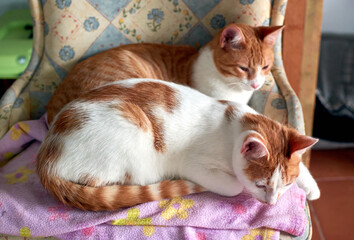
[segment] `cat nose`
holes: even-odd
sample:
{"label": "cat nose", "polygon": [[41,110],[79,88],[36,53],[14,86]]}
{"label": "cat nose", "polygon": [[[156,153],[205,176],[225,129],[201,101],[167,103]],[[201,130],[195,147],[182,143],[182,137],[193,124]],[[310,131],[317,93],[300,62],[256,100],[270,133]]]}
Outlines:
{"label": "cat nose", "polygon": [[259,84],[254,83],[250,85],[252,86],[252,88],[256,89],[261,85]]}

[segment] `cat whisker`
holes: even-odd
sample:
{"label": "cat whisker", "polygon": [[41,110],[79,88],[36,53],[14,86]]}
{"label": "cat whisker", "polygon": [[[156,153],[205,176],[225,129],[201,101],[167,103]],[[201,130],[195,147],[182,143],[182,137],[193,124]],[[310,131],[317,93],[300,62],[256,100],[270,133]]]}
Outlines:
{"label": "cat whisker", "polygon": [[232,86],[230,87],[234,86],[238,86],[240,84],[238,83],[229,83],[228,86]]}
{"label": "cat whisker", "polygon": [[236,83],[232,83],[226,84],[230,87],[240,87],[244,86],[248,87],[248,85],[246,83],[242,82],[238,82]]}

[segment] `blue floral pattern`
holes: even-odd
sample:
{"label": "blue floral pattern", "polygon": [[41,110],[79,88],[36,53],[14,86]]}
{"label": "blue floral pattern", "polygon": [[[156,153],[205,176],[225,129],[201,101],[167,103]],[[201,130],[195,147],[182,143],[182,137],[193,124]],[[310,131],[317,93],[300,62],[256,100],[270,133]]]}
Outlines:
{"label": "blue floral pattern", "polygon": [[173,12],[177,13],[182,11],[182,10],[179,6],[179,0],[172,0],[174,1],[171,0],[167,0],[170,2],[172,1],[172,5],[173,3],[174,7]]}
{"label": "blue floral pattern", "polygon": [[14,103],[13,108],[19,108],[24,101],[22,98],[17,98],[15,102]]}
{"label": "blue floral pattern", "polygon": [[84,27],[86,31],[90,32],[97,29],[99,27],[99,23],[97,18],[93,17],[90,17],[84,21]]}
{"label": "blue floral pattern", "polygon": [[49,33],[49,27],[47,23],[48,22],[44,22],[44,34],[47,36]]}
{"label": "blue floral pattern", "polygon": [[162,10],[155,8],[148,13],[147,18],[148,20],[152,20],[152,22],[148,22],[147,25],[150,29],[151,27],[151,31],[156,32],[157,32],[158,29],[161,28],[161,22],[164,18],[164,12]]}
{"label": "blue floral pattern", "polygon": [[129,11],[130,14],[133,14],[137,11],[133,8],[131,8]]}
{"label": "blue floral pattern", "polygon": [[262,24],[264,26],[269,26],[270,24],[270,18],[267,18],[267,20],[266,18]]}
{"label": "blue floral pattern", "polygon": [[59,9],[63,9],[68,7],[70,6],[72,1],[70,0],[56,0],[56,4]]}
{"label": "blue floral pattern", "polygon": [[286,108],[286,103],[284,99],[280,98],[275,98],[277,99],[272,100],[271,104],[274,108],[279,109],[286,109],[287,107]]}
{"label": "blue floral pattern", "polygon": [[135,28],[128,28],[126,24],[125,23],[125,19],[130,15],[132,15],[138,11],[141,7],[140,5],[141,1],[142,0],[135,0],[135,2],[131,8],[129,10],[123,9],[122,14],[123,12],[123,16],[118,21],[119,27],[118,29],[122,32],[135,38],[136,42],[138,43],[142,43],[142,35],[138,33],[137,29]]}
{"label": "blue floral pattern", "polygon": [[280,8],[280,13],[284,16],[285,16],[286,4],[287,3],[285,3],[281,5]]}
{"label": "blue floral pattern", "polygon": [[65,62],[70,60],[74,58],[75,54],[75,53],[72,47],[71,47],[67,45],[65,46],[64,47],[60,49],[59,54],[60,58],[64,61],[65,61]]}
{"label": "blue floral pattern", "polygon": [[251,4],[255,1],[253,0],[240,0],[240,3],[243,5]]}
{"label": "blue floral pattern", "polygon": [[225,17],[222,15],[220,14],[215,15],[210,21],[210,24],[213,29],[219,29],[224,27],[226,23],[225,21]]}

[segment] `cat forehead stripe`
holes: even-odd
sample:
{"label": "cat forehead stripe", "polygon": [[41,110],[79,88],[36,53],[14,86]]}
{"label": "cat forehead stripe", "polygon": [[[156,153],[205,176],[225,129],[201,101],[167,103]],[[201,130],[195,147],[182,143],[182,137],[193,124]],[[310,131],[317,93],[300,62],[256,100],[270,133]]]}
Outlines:
{"label": "cat forehead stripe", "polygon": [[277,189],[282,182],[281,183],[282,176],[282,172],[279,168],[279,165],[274,171],[269,181],[270,181],[269,185],[271,185],[273,189]]}

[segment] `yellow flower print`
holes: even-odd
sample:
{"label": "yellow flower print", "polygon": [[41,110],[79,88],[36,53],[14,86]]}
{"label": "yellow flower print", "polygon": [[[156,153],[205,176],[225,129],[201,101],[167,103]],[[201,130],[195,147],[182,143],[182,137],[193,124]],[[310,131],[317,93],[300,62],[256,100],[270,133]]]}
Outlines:
{"label": "yellow flower print", "polygon": [[5,160],[10,160],[15,154],[11,152],[7,152],[4,154]]}
{"label": "yellow flower print", "polygon": [[141,35],[137,35],[136,38],[137,40],[141,40]]}
{"label": "yellow flower print", "polygon": [[242,237],[242,240],[255,240],[260,238],[264,240],[271,240],[271,237],[274,235],[275,231],[268,229],[262,228],[258,228],[260,229],[254,229],[250,230],[250,234],[246,235]]}
{"label": "yellow flower print", "polygon": [[188,13],[188,11],[187,10],[183,10],[183,15],[187,15]]}
{"label": "yellow flower print", "polygon": [[22,183],[26,182],[28,179],[28,175],[32,174],[35,171],[31,169],[27,169],[24,167],[19,167],[16,172],[5,175],[4,177],[8,179],[8,180],[7,184]]}
{"label": "yellow flower print", "polygon": [[31,237],[31,232],[29,228],[27,227],[22,227],[19,231],[19,235],[23,237]]}
{"label": "yellow flower print", "polygon": [[166,209],[161,213],[162,218],[166,220],[170,219],[176,215],[180,219],[186,219],[188,216],[187,208],[188,209],[194,206],[194,201],[191,199],[182,199],[182,197],[177,197],[170,200],[163,200],[159,202],[159,207],[164,208]]}
{"label": "yellow flower print", "polygon": [[[30,127],[26,124],[21,122],[15,125],[10,129],[11,133],[11,139],[15,141],[16,141],[20,138],[22,134],[26,134],[30,131]],[[17,126],[19,127],[16,127]]]}
{"label": "yellow flower print", "polygon": [[177,36],[178,35],[178,31],[176,29],[173,33],[174,36]]}
{"label": "yellow flower print", "polygon": [[0,168],[6,165],[13,156],[15,156],[15,154],[10,152],[6,152],[3,156],[5,157],[2,159],[0,157]]}
{"label": "yellow flower print", "polygon": [[144,226],[143,229],[143,234],[146,236],[151,236],[153,235],[155,231],[155,227],[153,226]]}
{"label": "yellow flower print", "polygon": [[4,161],[0,161],[0,168],[1,168],[7,164],[9,162],[6,160]]}
{"label": "yellow flower print", "polygon": [[124,23],[124,19],[122,18],[120,18],[119,21],[120,24]]}
{"label": "yellow flower print", "polygon": [[140,0],[136,0],[137,3],[140,3],[142,1]]}
{"label": "yellow flower print", "polygon": [[111,224],[114,225],[131,225],[144,226],[143,228],[143,232],[145,236],[151,236],[153,235],[155,231],[155,227],[150,225],[152,220],[151,218],[145,218],[139,219],[140,214],[140,210],[137,208],[133,208],[128,211],[126,219],[119,219],[111,221]]}

